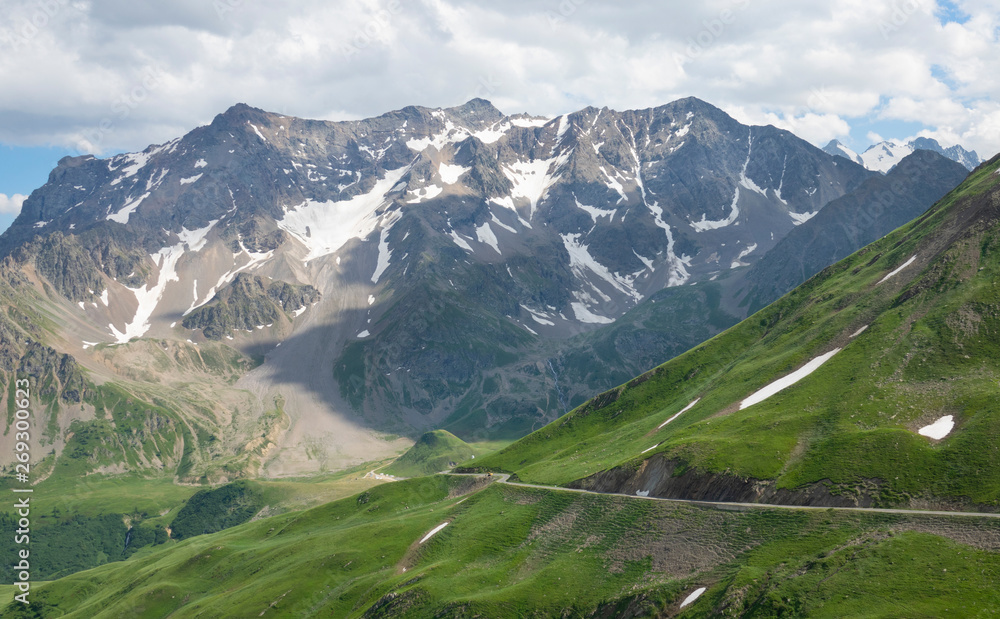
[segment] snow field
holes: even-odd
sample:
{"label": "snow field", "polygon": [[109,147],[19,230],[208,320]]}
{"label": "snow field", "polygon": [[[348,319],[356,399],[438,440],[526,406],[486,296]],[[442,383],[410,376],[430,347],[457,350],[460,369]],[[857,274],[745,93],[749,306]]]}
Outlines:
{"label": "snow field", "polygon": [[283,218],[277,222],[279,227],[292,235],[308,248],[308,255],[303,259],[307,261],[336,252],[351,239],[365,237],[377,228],[379,218],[376,211],[388,202],[388,194],[410,168],[404,167],[386,173],[368,193],[359,195],[344,201],[319,203],[308,200],[296,207],[286,211]]}

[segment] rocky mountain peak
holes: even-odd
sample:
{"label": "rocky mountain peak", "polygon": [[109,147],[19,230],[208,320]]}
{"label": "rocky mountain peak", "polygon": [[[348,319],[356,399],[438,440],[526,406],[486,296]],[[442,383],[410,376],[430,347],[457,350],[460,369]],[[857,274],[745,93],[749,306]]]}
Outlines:
{"label": "rocky mountain peak", "polygon": [[505,116],[502,112],[495,107],[490,101],[482,98],[474,98],[460,106],[446,109],[447,113],[460,119],[466,123],[472,128],[480,129],[489,126],[502,120]]}

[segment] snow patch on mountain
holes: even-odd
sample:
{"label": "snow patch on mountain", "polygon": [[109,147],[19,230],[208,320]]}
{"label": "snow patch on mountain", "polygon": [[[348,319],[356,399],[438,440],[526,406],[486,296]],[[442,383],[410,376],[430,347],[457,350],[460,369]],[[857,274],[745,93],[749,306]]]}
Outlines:
{"label": "snow patch on mountain", "polygon": [[595,224],[596,224],[599,217],[609,217],[609,221],[613,221],[614,215],[618,212],[614,209],[608,210],[602,209],[592,206],[584,205],[574,197],[575,203],[578,208],[588,213]]}
{"label": "snow patch on mountain", "polygon": [[463,249],[470,253],[474,253],[474,251],[467,241],[463,238],[455,231],[451,229],[450,235],[454,243]]}
{"label": "snow patch on mountain", "polygon": [[817,215],[819,211],[818,210],[813,212],[801,213],[789,212],[789,215],[793,222],[793,225],[798,226],[808,221]]}
{"label": "snow patch on mountain", "polygon": [[443,182],[447,185],[452,185],[458,182],[460,177],[471,169],[470,167],[466,167],[441,163],[439,166],[439,174]]}
{"label": "snow patch on mountain", "polygon": [[627,196],[624,190],[624,186],[606,170],[604,166],[598,167],[607,179],[606,186],[610,189],[614,191],[620,196],[616,204],[620,204],[624,201],[628,200]]}
{"label": "snow patch on mountain", "polygon": [[257,126],[252,123],[248,120],[247,122],[249,126],[251,126],[256,134],[262,141],[267,142],[267,140],[265,137],[258,128]]}
{"label": "snow patch on mountain", "polygon": [[409,170],[409,166],[386,172],[384,177],[378,181],[370,191],[343,201],[321,203],[307,200],[295,208],[286,211],[282,219],[277,222],[278,226],[300,241],[308,250],[306,261],[334,253],[352,238],[364,238],[374,230],[379,220],[376,211],[389,202],[389,192]]}
{"label": "snow patch on mountain", "polygon": [[779,392],[793,385],[808,376],[824,364],[842,349],[836,348],[811,360],[799,369],[775,381],[761,389],[742,401],[739,408],[742,410],[765,400]]}
{"label": "snow patch on mountain", "polygon": [[645,266],[650,272],[655,272],[655,267],[653,261],[639,254],[633,249],[633,253]]}
{"label": "snow patch on mountain", "polygon": [[529,161],[518,161],[508,166],[504,166],[503,171],[513,185],[510,196],[515,199],[526,199],[530,205],[529,218],[533,216],[539,202],[545,197],[547,190],[561,177],[558,173],[561,167],[569,159],[570,151],[559,156],[547,159],[537,159]]}
{"label": "snow patch on mountain", "polygon": [[951,432],[954,427],[954,419],[953,415],[947,415],[939,419],[932,424],[919,429],[918,434],[937,440],[943,439]]}
{"label": "snow patch on mountain", "polygon": [[916,261],[917,257],[918,256],[914,255],[908,260],[903,264],[888,274],[875,285],[879,285],[887,281],[908,267]]}
{"label": "snow patch on mountain", "polygon": [[152,157],[170,148],[175,147],[179,140],[179,138],[160,146],[149,148],[145,152],[133,153],[128,153],[116,156],[108,160],[108,169],[113,172],[120,171],[121,175],[111,181],[110,185],[117,185],[127,178],[133,177],[143,168],[148,164]]}
{"label": "snow patch on mountain", "polygon": [[512,126],[508,121],[501,121],[486,129],[471,134],[485,144],[491,144],[500,140]]}
{"label": "snow patch on mountain", "polygon": [[443,529],[450,523],[444,522],[433,529],[424,536],[419,542],[419,544],[423,544],[429,539],[437,533]]}
{"label": "snow patch on mountain", "polygon": [[525,118],[511,118],[510,122],[513,126],[525,128],[535,128],[542,127],[549,123],[552,119],[540,117],[538,118]]}
{"label": "snow patch on mountain", "polygon": [[591,272],[608,283],[620,292],[629,296],[637,302],[642,299],[642,295],[633,288],[631,279],[614,274],[606,267],[598,262],[589,252],[589,247],[580,242],[581,234],[560,234],[561,238],[570,258],[570,267],[574,274],[582,280],[587,281],[587,271]]}
{"label": "snow patch on mountain", "polygon": [[683,608],[691,604],[697,600],[707,589],[704,587],[700,587],[690,594],[681,604],[680,608]]}
{"label": "snow patch on mountain", "polygon": [[194,176],[180,179],[180,185],[192,184],[196,182],[201,178],[202,178],[203,174],[199,174]]}
{"label": "snow patch on mountain", "polygon": [[733,269],[738,268],[744,266],[749,266],[749,264],[742,262],[742,259],[747,256],[753,252],[757,249],[758,245],[756,243],[747,247],[747,248],[740,252],[736,259],[732,262],[731,267]]}
{"label": "snow patch on mountain", "polygon": [[755,192],[766,197],[766,190],[761,188],[747,176],[747,170],[751,160],[752,150],[752,131],[748,138],[748,150],[747,157],[743,165],[740,175],[739,183],[744,188]]}
{"label": "snow patch on mountain", "polygon": [[686,412],[695,406],[699,402],[701,398],[699,397],[690,403],[677,413],[662,423],[657,427],[657,431],[661,429],[676,419],[685,412]]}
{"label": "snow patch on mountain", "polygon": [[150,320],[165,291],[167,284],[179,280],[176,270],[177,262],[188,252],[198,252],[206,245],[208,234],[219,221],[214,219],[204,228],[193,230],[182,229],[178,236],[179,240],[177,244],[163,248],[150,256],[158,267],[159,273],[155,284],[137,288],[125,288],[133,292],[138,304],[137,310],[130,322],[126,324],[123,331],[119,331],[113,324],[109,325],[111,333],[119,344],[126,343],[134,338],[143,336],[151,327]]}
{"label": "snow patch on mountain", "polygon": [[397,211],[391,219],[391,221],[384,226],[380,234],[379,243],[379,251],[376,269],[371,278],[372,284],[377,284],[381,276],[389,267],[392,254],[392,250],[389,245],[388,240],[389,233],[392,227],[402,215]]}
{"label": "snow patch on mountain", "polygon": [[[498,129],[489,129],[473,133],[463,127],[458,126],[449,119],[444,119],[445,130],[428,137],[411,139],[406,142],[407,147],[417,152],[421,152],[432,146],[440,152],[447,144],[457,143],[474,136],[486,143],[491,143],[500,139],[502,132]],[[431,114],[438,118],[443,118],[444,114],[442,110],[437,110]]]}
{"label": "snow patch on mountain", "polygon": [[720,220],[707,220],[706,214],[703,214],[701,220],[697,222],[690,222],[691,227],[697,232],[702,232],[726,227],[734,223],[739,218],[740,210],[738,205],[740,194],[739,188],[737,186],[731,206],[731,210],[730,214],[726,219]]}
{"label": "snow patch on mountain", "polygon": [[514,228],[505,224],[497,218],[497,216],[491,211],[490,213],[492,222],[496,224],[503,229],[515,234],[517,233],[517,230]]}
{"label": "snow patch on mountain", "polygon": [[498,254],[503,255],[499,247],[497,238],[493,232],[488,222],[486,222],[476,228],[476,233],[478,241],[492,247]]}
{"label": "snow patch on mountain", "polygon": [[209,290],[204,296],[199,296],[195,291],[195,302],[181,315],[186,316],[195,310],[211,301],[214,297],[216,292],[233,280],[236,275],[244,271],[254,270],[273,257],[274,251],[255,253],[246,249],[240,239],[239,244],[241,251],[232,255],[236,264],[244,255],[248,258],[246,262],[231,269],[219,277],[218,281]]}
{"label": "snow patch on mountain", "polygon": [[575,316],[579,322],[591,324],[610,324],[615,322],[613,319],[595,314],[584,304],[579,302],[574,302],[570,304]]}
{"label": "snow patch on mountain", "polygon": [[163,180],[169,171],[170,170],[165,168],[161,170],[158,177],[154,178],[154,175],[151,175],[147,181],[146,190],[151,192],[157,188],[162,184]]}
{"label": "snow patch on mountain", "polygon": [[[664,230],[667,238],[667,242],[666,257],[670,274],[667,285],[669,287],[680,286],[687,282],[691,277],[687,269],[690,265],[691,259],[686,256],[678,257],[674,251],[675,242],[671,228],[663,219],[663,210],[655,200],[653,203],[646,202],[646,206],[654,216],[654,223],[659,227]],[[642,199],[646,200],[644,191]]]}
{"label": "snow patch on mountain", "polygon": [[531,225],[527,220],[523,219],[517,211],[517,208],[513,200],[510,196],[505,196],[502,198],[492,198],[490,202],[508,209],[514,212],[517,217],[519,222],[528,229],[532,229]]}
{"label": "snow patch on mountain", "polygon": [[114,221],[123,224],[127,224],[131,215],[140,205],[144,200],[150,196],[150,192],[147,192],[137,198],[133,199],[128,202],[117,212],[107,216],[106,220]]}
{"label": "snow patch on mountain", "polygon": [[448,142],[447,137],[447,132],[424,138],[417,138],[411,139],[406,142],[407,147],[417,152],[421,152],[430,146],[434,146],[437,150],[441,150]]}
{"label": "snow patch on mountain", "polygon": [[408,204],[417,204],[434,198],[440,195],[444,190],[443,188],[436,185],[431,185],[416,190],[410,193],[415,196],[413,199],[407,201]]}
{"label": "snow patch on mountain", "polygon": [[553,326],[556,324],[550,320],[548,320],[545,314],[540,312],[537,312],[526,306],[524,304],[520,304],[520,307],[529,313],[531,317],[536,323],[547,326]]}

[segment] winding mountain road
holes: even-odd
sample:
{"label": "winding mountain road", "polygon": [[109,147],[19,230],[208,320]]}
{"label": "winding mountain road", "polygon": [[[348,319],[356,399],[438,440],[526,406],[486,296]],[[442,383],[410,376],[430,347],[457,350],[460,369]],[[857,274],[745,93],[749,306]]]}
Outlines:
{"label": "winding mountain road", "polygon": [[[916,510],[881,508],[806,506],[798,506],[762,503],[743,503],[677,499],[648,496],[630,495],[622,493],[608,493],[586,490],[509,481],[510,474],[495,474],[498,483],[519,487],[610,496],[619,496],[643,500],[671,502],[699,506],[709,506],[724,509],[737,510],[760,509],[811,510],[828,510],[925,516],[974,517],[1000,519],[1000,513],[944,511]],[[460,476],[485,477],[485,474],[466,474],[446,472],[446,474]]]}

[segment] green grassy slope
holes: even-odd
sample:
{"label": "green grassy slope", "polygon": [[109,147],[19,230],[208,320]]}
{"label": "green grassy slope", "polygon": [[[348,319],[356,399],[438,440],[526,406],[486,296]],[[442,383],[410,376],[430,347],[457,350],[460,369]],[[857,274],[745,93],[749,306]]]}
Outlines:
{"label": "green grassy slope", "polygon": [[[31,551],[32,576],[37,580],[47,580],[112,562],[124,560],[136,553],[142,554],[161,544],[174,545],[176,541],[167,539],[166,528],[171,528],[175,539],[191,532],[191,525],[209,525],[210,530],[219,530],[253,516],[269,516],[319,505],[360,492],[385,482],[364,477],[364,473],[381,463],[368,463],[361,467],[320,477],[247,482],[241,481],[214,489],[180,485],[165,477],[144,478],[134,475],[91,475],[75,478],[52,476],[34,487],[32,496]],[[15,542],[18,517],[12,503],[0,511],[0,556],[15,556],[19,547]],[[239,492],[232,501],[192,501],[192,495],[219,494],[225,499],[225,493],[243,484],[252,490],[245,501]],[[9,565],[0,565],[0,582],[13,582],[17,572]],[[239,519],[232,516],[243,506],[250,508]],[[3,482],[0,489],[9,493],[8,483]]]}
{"label": "green grassy slope", "polygon": [[[785,297],[735,327],[625,385],[604,394],[496,454],[475,462],[478,467],[514,472],[525,481],[566,484],[615,467],[638,469],[643,461],[659,453],[687,469],[774,481],[779,488],[798,488],[825,480],[836,491],[852,491],[874,482],[877,503],[898,504],[929,499],[1000,506],[1000,324],[1000,196],[997,158],[979,169],[920,218],[827,269]],[[805,379],[758,404],[739,410],[740,403],[751,394],[836,347],[843,350]],[[917,434],[917,430],[946,415],[953,415],[956,429],[939,442]],[[881,280],[916,256],[914,262],[885,282]],[[696,400],[697,404],[666,425],[659,426]]]}
{"label": "green grassy slope", "polygon": [[400,477],[414,477],[433,474],[452,468],[455,463],[465,461],[476,456],[477,452],[471,446],[446,430],[435,430],[424,434],[411,448],[381,472]]}
{"label": "green grassy slope", "polygon": [[[2,610],[3,617],[474,617],[564,616],[641,617],[677,614],[681,601],[700,586],[708,590],[680,616],[843,616],[845,610],[871,616],[898,616],[900,599],[911,616],[984,615],[1000,605],[994,582],[1000,570],[1000,523],[986,520],[846,512],[778,510],[731,511],[622,497],[489,485],[466,478],[436,476],[382,485],[364,493],[306,511],[263,519],[34,587],[30,608],[14,602]],[[448,525],[421,544],[426,535],[445,521]]]}

